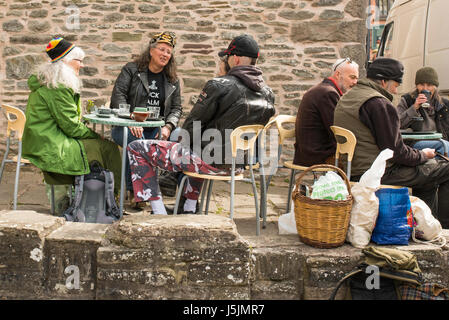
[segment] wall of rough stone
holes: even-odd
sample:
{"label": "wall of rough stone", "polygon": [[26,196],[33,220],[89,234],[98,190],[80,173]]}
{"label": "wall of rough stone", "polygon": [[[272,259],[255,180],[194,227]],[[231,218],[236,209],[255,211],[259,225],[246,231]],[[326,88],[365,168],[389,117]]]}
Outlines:
{"label": "wall of rough stone", "polygon": [[[30,211],[0,211],[0,299],[157,299],[212,300],[230,299],[247,300],[307,300],[328,299],[339,281],[363,260],[362,251],[347,244],[333,249],[318,249],[302,244],[297,236],[285,236],[274,240],[269,237],[243,237],[237,231],[235,223],[227,217],[217,215],[169,216],[126,216],[120,221],[110,225],[75,223],[67,222],[62,218]],[[449,286],[448,261],[448,250],[431,245],[412,243],[408,246],[396,246],[396,248],[409,251],[416,255],[424,280]]]}
{"label": "wall of rough stone", "polygon": [[[171,30],[177,34],[178,42],[175,54],[181,83],[184,111],[188,112],[205,82],[216,74],[217,68],[216,52],[227,46],[233,37],[242,33],[249,33],[256,38],[261,48],[259,66],[263,69],[266,81],[276,92],[276,106],[279,113],[295,114],[302,95],[306,90],[329,74],[329,68],[337,58],[349,56],[362,65],[365,60],[365,0],[314,0],[292,1],[270,0],[224,0],[210,1],[188,0],[121,1],[115,0],[85,0],[61,1],[8,0],[0,2],[0,102],[25,108],[28,94],[27,80],[35,65],[47,59],[44,49],[52,36],[61,35],[85,49],[87,56],[82,74],[83,84],[82,98],[84,106],[89,98],[99,105],[108,103],[115,79],[123,65],[139,54],[146,45],[150,35],[163,30]],[[1,123],[3,128],[4,120],[1,116]]]}

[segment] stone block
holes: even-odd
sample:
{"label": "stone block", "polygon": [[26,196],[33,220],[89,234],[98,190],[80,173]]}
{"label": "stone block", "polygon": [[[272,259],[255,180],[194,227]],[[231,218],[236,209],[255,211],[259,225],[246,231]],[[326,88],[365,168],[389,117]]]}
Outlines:
{"label": "stone block", "polygon": [[44,257],[43,253],[45,237],[53,231],[60,227],[64,224],[64,219],[45,214],[41,214],[34,211],[1,211],[0,216],[0,261],[0,298],[9,299],[40,299],[44,298]]}
{"label": "stone block", "polygon": [[124,42],[131,41],[141,41],[142,37],[142,34],[132,34],[128,32],[113,32],[112,35],[112,41],[116,42],[117,41],[126,41]]}
{"label": "stone block", "polygon": [[293,42],[316,41],[345,42],[354,42],[363,43],[365,24],[363,20],[355,20],[353,21],[309,21],[296,24],[292,26],[292,33],[291,39]]}
{"label": "stone block", "polygon": [[65,225],[48,235],[44,247],[44,254],[46,262],[45,273],[46,271],[45,284],[47,298],[58,299],[95,299],[96,295],[97,269],[97,251],[103,239],[105,232],[110,225],[85,223],[77,223],[67,222]]}
{"label": "stone block", "polygon": [[27,79],[31,74],[35,66],[43,62],[43,57],[36,55],[25,55],[27,56],[14,57],[6,60],[6,74],[7,78],[12,79],[20,80],[21,79]]}
{"label": "stone block", "polygon": [[304,258],[300,249],[281,249],[273,252],[270,248],[255,248],[252,252],[254,259],[253,265],[254,271],[254,278],[257,280],[270,280],[274,281],[289,280],[295,280],[303,277],[304,269]]}
{"label": "stone block", "polygon": [[23,30],[24,28],[23,24],[16,20],[13,20],[9,21],[3,22],[2,27],[3,31],[8,32],[19,32]]}
{"label": "stone block", "polygon": [[254,280],[251,285],[251,300],[301,300],[303,293],[303,283],[301,278],[297,280],[271,281]]}
{"label": "stone block", "polygon": [[242,240],[237,232],[236,226],[229,218],[212,215],[195,215],[185,216],[179,215],[177,216],[130,216],[111,226],[106,233],[106,238],[110,240],[112,244],[121,245],[130,248],[164,248],[167,246],[171,248],[175,248],[183,245],[187,248],[206,248],[210,245],[213,246],[222,245],[226,242],[236,242],[240,244]]}
{"label": "stone block", "polygon": [[164,217],[150,216],[130,216],[111,226],[106,233],[106,238],[109,244],[100,247],[97,253],[98,269],[98,286],[97,295],[99,299],[193,299],[198,298],[207,299],[211,298],[226,299],[249,297],[249,246],[238,234],[234,222],[228,218],[214,215],[195,216],[168,216]]}

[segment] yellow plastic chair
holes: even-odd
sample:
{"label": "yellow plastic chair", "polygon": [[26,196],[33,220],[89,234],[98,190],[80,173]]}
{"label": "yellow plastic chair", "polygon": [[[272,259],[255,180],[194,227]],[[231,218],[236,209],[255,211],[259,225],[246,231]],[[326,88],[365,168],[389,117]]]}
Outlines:
{"label": "yellow plastic chair", "polygon": [[[0,170],[0,183],[1,181],[6,161],[7,162],[17,162],[16,170],[14,190],[13,210],[17,210],[17,201],[18,189],[20,170],[21,165],[27,163],[31,163],[27,160],[22,158],[22,138],[24,127],[26,121],[26,117],[23,111],[16,107],[10,106],[3,103],[2,109],[8,121],[6,133],[6,147]],[[18,140],[18,155],[12,158],[13,159],[8,159],[9,149],[10,149],[11,135],[12,131],[16,133],[15,135]]]}
{"label": "yellow plastic chair", "polygon": [[[340,154],[347,154],[347,170],[346,174],[349,181],[351,176],[351,166],[357,140],[355,136],[351,131],[338,126],[332,126],[330,127],[334,134],[337,144],[335,158],[335,166],[339,166],[338,165]],[[392,188],[397,189],[402,188],[405,186],[391,185],[380,185],[380,188]],[[344,137],[346,142],[343,142],[337,137]],[[351,186],[357,182],[350,181]],[[412,190],[408,187],[410,195]]]}
{"label": "yellow plastic chair", "polygon": [[183,172],[184,174],[177,191],[175,207],[174,208],[174,214],[176,214],[184,187],[185,182],[188,177],[199,178],[207,180],[207,185],[204,186],[201,197],[199,213],[202,214],[205,194],[207,188],[207,194],[205,214],[208,213],[210,198],[212,191],[213,181],[217,180],[224,181],[230,181],[231,185],[230,206],[230,218],[233,219],[234,211],[234,203],[235,181],[244,180],[244,175],[243,173],[235,175],[237,151],[239,150],[248,151],[248,165],[250,173],[250,179],[252,184],[255,202],[256,214],[256,234],[260,235],[260,220],[258,200],[258,195],[254,175],[254,168],[253,163],[255,151],[255,145],[257,138],[265,126],[259,125],[247,125],[245,126],[240,126],[233,130],[230,136],[232,156],[232,162],[231,175],[226,176],[216,175],[201,174],[189,172]]}
{"label": "yellow plastic chair", "polygon": [[[350,180],[351,174],[351,165],[354,153],[357,140],[355,136],[351,131],[338,126],[332,126],[330,127],[334,134],[337,144],[335,158],[335,166],[339,167],[338,166],[340,154],[347,154],[347,169],[346,173],[348,180]],[[341,140],[337,137],[345,137],[345,142],[341,142]]]}
{"label": "yellow plastic chair", "polygon": [[[264,136],[266,133],[273,124],[275,124],[279,134],[278,141],[278,152],[277,159],[279,164],[282,152],[282,148],[284,144],[286,139],[295,137],[295,132],[296,116],[286,115],[279,115],[265,126],[264,131]],[[303,171],[309,168],[307,166],[295,165],[292,160],[287,160],[281,164],[276,167],[272,167],[272,169],[268,175],[268,179],[266,183],[266,187],[265,192],[262,196],[266,195],[270,181],[275,169],[280,168],[286,168],[291,170],[288,192],[287,202],[287,206],[286,213],[290,212],[291,199],[295,176],[298,171]],[[322,168],[317,168],[314,172],[328,171],[326,169]],[[285,126],[290,124],[294,127],[289,129]]]}

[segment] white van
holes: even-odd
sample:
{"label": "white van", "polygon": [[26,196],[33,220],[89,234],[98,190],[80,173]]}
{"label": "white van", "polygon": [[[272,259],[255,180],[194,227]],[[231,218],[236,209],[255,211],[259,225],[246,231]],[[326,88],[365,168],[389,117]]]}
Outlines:
{"label": "white van", "polygon": [[396,0],[393,5],[389,13],[379,47],[378,56],[390,57],[399,60],[404,64],[405,70],[403,84],[398,88],[401,94],[411,91],[415,86],[414,82],[416,71],[424,66],[431,66],[437,71],[439,78],[439,89],[441,94],[446,96],[449,95],[449,0]]}

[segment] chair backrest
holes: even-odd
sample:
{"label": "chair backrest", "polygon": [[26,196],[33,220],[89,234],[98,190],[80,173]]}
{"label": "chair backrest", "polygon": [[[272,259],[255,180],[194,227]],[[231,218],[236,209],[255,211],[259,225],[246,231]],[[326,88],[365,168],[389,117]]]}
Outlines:
{"label": "chair backrest", "polygon": [[277,128],[279,132],[279,143],[281,146],[284,142],[284,140],[290,138],[295,137],[295,127],[288,129],[284,127],[287,124],[295,124],[296,122],[296,116],[286,115],[278,115],[275,119],[275,121]]}
{"label": "chair backrest", "polygon": [[247,149],[250,159],[254,156],[255,144],[257,138],[260,133],[264,128],[264,125],[245,125],[237,127],[233,130],[230,136],[231,141],[232,157],[236,158],[237,154],[237,150],[241,150],[246,151]]}
{"label": "chair backrest", "polygon": [[[338,166],[338,162],[340,154],[347,154],[347,176],[350,180],[351,169],[351,165],[357,140],[354,134],[349,130],[336,126],[332,126],[330,127],[334,134],[337,144],[335,158],[335,165]],[[338,136],[346,138],[346,142],[339,142]]]}
{"label": "chair backrest", "polygon": [[[11,106],[4,104],[2,104],[2,108],[5,113],[6,117],[8,121],[7,130],[7,137],[10,137],[11,131],[15,131],[17,133],[17,137],[19,141],[21,141],[25,124],[26,120],[26,117],[23,111],[16,107]],[[15,119],[12,118],[11,115],[15,115]]]}

